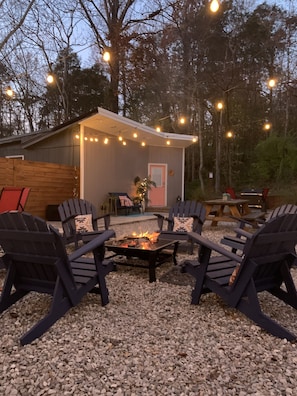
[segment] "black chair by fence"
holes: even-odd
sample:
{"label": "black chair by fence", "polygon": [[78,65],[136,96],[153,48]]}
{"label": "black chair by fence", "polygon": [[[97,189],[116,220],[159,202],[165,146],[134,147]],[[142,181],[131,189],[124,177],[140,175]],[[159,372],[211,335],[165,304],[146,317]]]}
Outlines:
{"label": "black chair by fence", "polygon": [[[0,244],[4,252],[3,261],[6,268],[6,277],[0,300],[0,314],[30,292],[46,293],[52,295],[52,301],[48,312],[43,318],[21,337],[20,341],[22,345],[30,343],[43,334],[72,307],[78,305],[84,295],[90,292],[100,293],[102,307],[109,302],[105,277],[112,270],[114,265],[112,261],[104,260],[104,242],[114,235],[113,231],[106,231],[71,254],[67,254],[62,236],[52,227],[47,225],[45,221],[27,213],[9,212],[0,215]],[[92,253],[92,257],[86,257],[86,253]],[[30,303],[34,304],[34,298]]]}

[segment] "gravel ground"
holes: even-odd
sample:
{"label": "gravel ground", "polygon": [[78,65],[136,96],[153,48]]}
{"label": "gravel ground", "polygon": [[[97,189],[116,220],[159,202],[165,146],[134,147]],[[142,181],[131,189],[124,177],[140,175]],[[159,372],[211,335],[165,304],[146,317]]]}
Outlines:
{"label": "gravel ground", "polygon": [[[72,309],[39,339],[23,347],[19,343],[19,338],[47,310],[50,300],[48,296],[32,293],[0,316],[1,323],[0,370],[0,395],[76,395],[138,395],[237,395],[296,395],[297,384],[296,373],[297,361],[296,344],[275,338],[263,331],[238,312],[225,306],[220,299],[213,294],[203,296],[200,306],[191,306],[190,301],[191,286],[189,278],[175,281],[179,274],[170,279],[172,263],[166,263],[157,269],[157,282],[149,284],[147,270],[122,267],[107,276],[107,282],[110,294],[110,303],[102,308],[97,295],[87,295],[77,307]],[[263,308],[297,334],[297,316],[295,311],[264,292],[261,298]],[[202,234],[217,242],[223,234],[231,233],[231,228],[216,227],[216,229],[206,226]],[[115,226],[118,237],[131,232],[131,226]],[[135,223],[133,231],[152,231],[156,222],[146,222],[147,230],[137,230]],[[182,252],[178,256],[179,263],[185,258],[186,254]]]}

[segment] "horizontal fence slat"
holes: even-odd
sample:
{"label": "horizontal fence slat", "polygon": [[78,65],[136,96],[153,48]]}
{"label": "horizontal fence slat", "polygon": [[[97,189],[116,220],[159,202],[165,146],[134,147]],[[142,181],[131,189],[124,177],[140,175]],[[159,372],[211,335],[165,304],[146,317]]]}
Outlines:
{"label": "horizontal fence slat", "polygon": [[0,157],[0,188],[7,186],[30,187],[31,189],[25,209],[25,211],[45,219],[46,213],[46,209],[48,205],[57,205],[67,199],[73,197],[73,191],[75,187],[79,195],[79,169],[71,166],[58,164],[31,161],[16,159],[11,159]]}

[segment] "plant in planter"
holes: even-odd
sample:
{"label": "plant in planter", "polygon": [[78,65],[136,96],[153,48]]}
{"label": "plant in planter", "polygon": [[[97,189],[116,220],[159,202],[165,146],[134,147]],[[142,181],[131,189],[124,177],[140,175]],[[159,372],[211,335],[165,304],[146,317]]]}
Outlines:
{"label": "plant in planter", "polygon": [[134,178],[134,184],[136,187],[136,197],[133,199],[134,203],[141,203],[144,207],[147,205],[148,201],[148,192],[152,187],[156,187],[156,183],[148,176],[142,179],[138,176]]}

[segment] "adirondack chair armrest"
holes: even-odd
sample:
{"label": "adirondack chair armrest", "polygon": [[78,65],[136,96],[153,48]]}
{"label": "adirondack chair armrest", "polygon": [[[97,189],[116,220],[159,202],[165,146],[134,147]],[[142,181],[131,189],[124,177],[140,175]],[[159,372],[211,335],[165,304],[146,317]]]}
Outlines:
{"label": "adirondack chair armrest", "polygon": [[107,214],[101,215],[96,217],[96,218],[93,219],[93,221],[97,221],[103,219],[104,219],[104,221],[105,229],[108,230],[110,223],[110,215],[109,213]]}
{"label": "adirondack chair armrest", "polygon": [[235,220],[239,223],[239,228],[243,229],[246,225],[251,226],[249,227],[254,227],[254,224],[251,222],[242,218],[240,218],[230,215],[229,217]]}
{"label": "adirondack chair armrest", "polygon": [[115,232],[112,230],[106,230],[101,234],[97,237],[93,239],[79,248],[69,255],[69,261],[73,261],[90,252],[97,248],[99,246],[103,245],[105,241],[115,236]]}
{"label": "adirondack chair armrest", "polygon": [[171,220],[164,216],[163,215],[154,213],[154,214],[157,218],[158,226],[160,231],[164,230],[163,229],[164,220],[165,221],[166,221],[170,223],[174,222],[172,221],[174,220]]}
{"label": "adirondack chair armrest", "polygon": [[191,232],[187,235],[193,240],[193,242],[205,247],[222,255],[226,256],[226,257],[239,263],[239,265],[242,261],[242,257],[226,249],[222,246],[213,242],[197,233],[193,232]]}
{"label": "adirondack chair armrest", "polygon": [[241,228],[235,228],[234,231],[235,232],[237,237],[242,237],[242,236],[248,239],[250,239],[251,238],[253,234]]}

